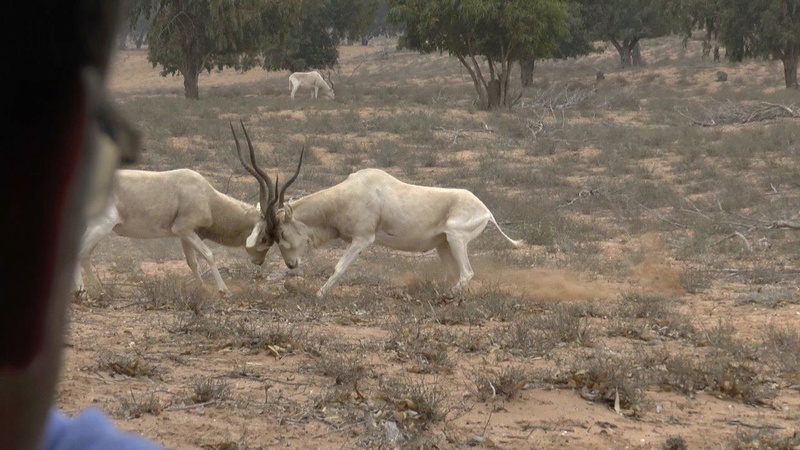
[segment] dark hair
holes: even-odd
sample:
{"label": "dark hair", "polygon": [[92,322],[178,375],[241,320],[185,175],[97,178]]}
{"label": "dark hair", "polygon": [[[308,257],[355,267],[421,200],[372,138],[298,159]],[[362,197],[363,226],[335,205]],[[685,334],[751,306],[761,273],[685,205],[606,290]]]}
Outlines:
{"label": "dark hair", "polygon": [[103,75],[107,71],[115,34],[120,21],[124,2],[117,0],[64,0],[60,1],[23,0],[8,2],[4,8],[1,31],[5,67],[2,75],[6,91],[2,107],[4,128],[9,126],[11,133],[25,129],[24,124],[27,116],[47,114],[49,110],[59,110],[59,104],[67,100],[72,93],[75,78],[83,67],[92,67]]}

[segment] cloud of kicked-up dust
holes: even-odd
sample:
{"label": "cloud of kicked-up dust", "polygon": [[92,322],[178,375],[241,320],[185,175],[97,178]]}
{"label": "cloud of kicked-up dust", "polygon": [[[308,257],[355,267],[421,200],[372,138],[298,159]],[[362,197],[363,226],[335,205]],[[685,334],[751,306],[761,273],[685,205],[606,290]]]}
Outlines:
{"label": "cloud of kicked-up dust", "polygon": [[474,262],[475,277],[472,281],[477,285],[493,285],[504,291],[527,298],[557,301],[586,301],[611,299],[618,296],[619,288],[612,283],[597,279],[592,279],[582,274],[563,269],[539,268],[526,268],[510,267],[495,261],[479,260]]}
{"label": "cloud of kicked-up dust", "polygon": [[638,289],[645,292],[672,295],[680,295],[685,293],[680,281],[680,271],[670,262],[668,250],[658,235],[651,233],[643,236],[637,244],[636,251],[630,253],[634,255],[630,261],[629,277],[634,289]]}
{"label": "cloud of kicked-up dust", "polygon": [[[470,284],[471,290],[491,286],[518,296],[534,299],[557,301],[579,301],[612,300],[620,298],[624,293],[640,292],[669,295],[680,295],[684,293],[680,280],[680,271],[670,260],[668,250],[657,234],[648,234],[639,239],[633,240],[623,248],[623,253],[608,258],[622,258],[627,270],[621,279],[609,280],[600,275],[576,272],[567,269],[511,266],[485,255],[471,258],[475,275]],[[432,257],[411,269],[401,272],[394,277],[395,282],[407,285],[424,280],[442,281],[444,276],[438,265],[438,258]]]}

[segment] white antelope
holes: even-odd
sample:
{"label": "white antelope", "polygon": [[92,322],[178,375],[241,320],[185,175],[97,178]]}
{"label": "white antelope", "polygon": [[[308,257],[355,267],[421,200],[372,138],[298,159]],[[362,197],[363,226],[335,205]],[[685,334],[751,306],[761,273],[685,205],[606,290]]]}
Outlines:
{"label": "white antelope", "polygon": [[298,267],[308,247],[316,247],[339,237],[350,244],[336,266],[333,274],[319,290],[317,296],[325,296],[340,278],[345,270],[363,250],[374,243],[398,250],[413,252],[424,252],[436,249],[449,277],[456,280],[453,291],[460,291],[474,275],[468,256],[468,243],[481,234],[489,222],[493,223],[504,237],[516,247],[524,245],[524,241],[512,239],[502,231],[490,210],[469,190],[421,186],[404,183],[379,169],[364,169],[350,175],[346,180],[337,185],[284,204],[285,187],[279,191],[277,204],[273,204],[265,216],[274,226],[271,230],[266,220],[255,227],[248,241],[257,242],[266,234],[272,233],[274,241],[278,244],[286,265],[291,269]]}
{"label": "white antelope", "polygon": [[[187,262],[198,282],[203,284],[198,268],[197,253],[207,262],[211,269],[220,293],[230,297],[230,292],[217,269],[212,252],[202,240],[206,239],[229,247],[244,246],[253,264],[261,265],[273,241],[271,235],[265,235],[257,242],[248,242],[247,238],[259,223],[270,223],[266,212],[277,199],[268,174],[258,172],[243,159],[237,137],[234,132],[238,158],[247,171],[259,181],[259,207],[240,201],[218,191],[201,174],[189,169],[180,169],[162,172],[135,170],[117,170],[113,196],[104,214],[91,222],[85,232],[79,257],[82,266],[92,282],[99,287],[100,282],[91,265],[91,254],[101,240],[113,232],[121,236],[137,239],[176,237],[180,239]],[[85,289],[79,267],[75,277],[75,286],[79,291]],[[245,129],[251,161],[255,159],[253,148]]]}
{"label": "white antelope", "polygon": [[335,98],[332,80],[329,85],[319,72],[315,71],[310,72],[298,72],[292,73],[289,77],[292,86],[291,95],[293,101],[295,97],[295,94],[300,87],[308,88],[312,89],[312,98],[316,99],[320,90],[322,91],[323,95],[331,99]]}

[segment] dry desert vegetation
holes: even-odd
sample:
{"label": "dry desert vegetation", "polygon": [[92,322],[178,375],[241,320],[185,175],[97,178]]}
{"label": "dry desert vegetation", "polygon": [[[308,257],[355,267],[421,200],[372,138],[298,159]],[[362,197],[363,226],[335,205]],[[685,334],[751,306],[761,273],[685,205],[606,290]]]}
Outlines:
{"label": "dry desert vegetation", "polygon": [[[219,190],[255,204],[258,186],[237,162],[228,121],[245,121],[264,167],[286,179],[303,144],[307,149],[303,171],[287,195],[296,197],[333,185],[360,168],[377,167],[415,184],[468,188],[484,201],[509,235],[530,245],[514,250],[490,225],[469,249],[477,275],[463,295],[446,296],[435,254],[407,254],[373,246],[362,254],[328,299],[314,297],[345,247],[340,243],[315,250],[300,276],[288,277],[278,251],[273,247],[261,272],[249,264],[244,251],[210,244],[234,298],[220,299],[209,276],[204,287],[196,286],[177,239],[142,241],[111,237],[98,247],[93,260],[106,292],[74,300],[58,405],[71,414],[94,404],[111,414],[120,426],[173,448],[232,449],[300,448],[707,449],[791,449],[800,446],[800,279],[800,123],[795,117],[799,93],[783,89],[781,66],[771,62],[715,63],[701,59],[701,41],[666,38],[643,42],[646,67],[621,70],[613,50],[573,60],[537,62],[535,81],[513,109],[494,112],[476,110],[470,78],[451,57],[396,51],[391,43],[341,48],[340,67],[334,73],[336,100],[311,100],[307,91],[291,102],[288,73],[222,71],[200,76],[201,100],[185,101],[181,78],[163,77],[147,61],[144,49],[117,53],[111,92],[146,136],[139,168],[157,171],[189,166],[207,176]],[[727,81],[716,81],[719,70],[727,72]]]}

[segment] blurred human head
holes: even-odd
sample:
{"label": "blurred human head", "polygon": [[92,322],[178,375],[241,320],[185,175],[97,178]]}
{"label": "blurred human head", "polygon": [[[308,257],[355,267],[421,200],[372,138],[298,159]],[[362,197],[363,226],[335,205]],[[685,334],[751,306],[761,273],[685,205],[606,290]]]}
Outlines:
{"label": "blurred human head", "polygon": [[106,76],[124,1],[108,0],[74,0],[54,1],[26,0],[5,5],[2,32],[4,45],[3,104],[4,149],[0,154],[0,200],[4,213],[0,228],[0,404],[0,449],[35,448],[39,443],[59,374],[66,318],[65,314],[79,242],[87,219],[106,203],[120,154],[117,145],[102,144],[100,129],[114,141],[118,119],[104,95]]}

